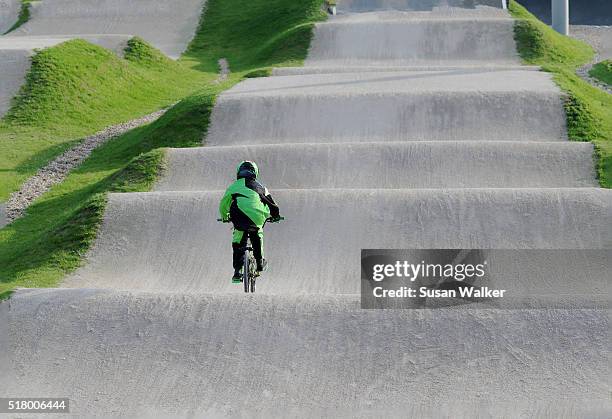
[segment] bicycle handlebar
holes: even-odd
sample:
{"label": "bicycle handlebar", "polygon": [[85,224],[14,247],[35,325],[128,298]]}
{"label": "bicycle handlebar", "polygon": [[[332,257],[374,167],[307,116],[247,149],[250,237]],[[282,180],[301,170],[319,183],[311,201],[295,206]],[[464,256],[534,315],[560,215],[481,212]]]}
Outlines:
{"label": "bicycle handlebar", "polygon": [[[275,223],[275,222],[279,222],[285,220],[285,217],[281,217],[283,216],[276,218],[269,217],[271,218],[266,219],[266,222]],[[217,220],[218,222],[229,223],[231,222],[231,219],[225,220],[218,218]]]}

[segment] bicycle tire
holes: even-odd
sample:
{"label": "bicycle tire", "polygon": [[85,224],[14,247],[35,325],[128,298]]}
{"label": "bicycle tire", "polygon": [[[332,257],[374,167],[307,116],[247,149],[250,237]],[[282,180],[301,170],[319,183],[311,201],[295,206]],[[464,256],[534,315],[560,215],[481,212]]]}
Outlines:
{"label": "bicycle tire", "polygon": [[250,256],[250,264],[249,262],[250,268],[250,292],[253,293],[255,292],[255,285],[257,273],[256,270],[256,263],[253,255],[251,253]]}
{"label": "bicycle tire", "polygon": [[[251,276],[251,282],[250,286],[251,290],[251,293],[254,293],[255,291],[256,276],[256,272],[254,269]],[[251,261],[251,267],[255,266],[254,260]]]}
{"label": "bicycle tire", "polygon": [[245,252],[244,259],[243,274],[243,278],[244,292],[247,293],[249,292],[250,274],[249,270],[250,268],[250,253],[247,249]]}

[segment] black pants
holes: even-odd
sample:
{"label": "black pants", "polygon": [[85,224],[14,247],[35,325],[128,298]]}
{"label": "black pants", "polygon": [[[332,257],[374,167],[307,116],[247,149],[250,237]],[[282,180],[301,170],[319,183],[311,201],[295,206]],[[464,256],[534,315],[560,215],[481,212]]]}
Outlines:
{"label": "black pants", "polygon": [[232,242],[233,254],[233,267],[236,272],[240,271],[244,264],[245,249],[247,242],[247,238],[250,239],[253,250],[253,253],[259,269],[261,266],[263,256],[262,241],[262,234],[257,230],[242,232],[235,231],[234,236],[242,234],[239,242]]}

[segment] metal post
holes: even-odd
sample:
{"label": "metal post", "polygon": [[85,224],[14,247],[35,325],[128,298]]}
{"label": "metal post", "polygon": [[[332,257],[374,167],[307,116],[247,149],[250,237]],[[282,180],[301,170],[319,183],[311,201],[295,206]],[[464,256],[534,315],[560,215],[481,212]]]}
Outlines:
{"label": "metal post", "polygon": [[560,33],[564,35],[569,35],[569,0],[552,0],[552,25],[553,29]]}
{"label": "metal post", "polygon": [[503,9],[507,9],[507,0],[501,0],[502,2],[502,7]]}

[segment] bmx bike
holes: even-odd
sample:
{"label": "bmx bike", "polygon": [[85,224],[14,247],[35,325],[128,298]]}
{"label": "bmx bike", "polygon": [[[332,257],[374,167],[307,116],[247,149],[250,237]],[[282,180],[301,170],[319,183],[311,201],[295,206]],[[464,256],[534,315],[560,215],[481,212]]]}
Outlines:
{"label": "bmx bike", "polygon": [[[246,246],[243,248],[244,252],[244,258],[242,274],[242,281],[245,293],[254,293],[256,286],[256,279],[259,275],[257,268],[252,245],[250,245],[250,240],[247,236]],[[275,223],[284,220],[284,217],[280,217],[276,218],[268,218],[265,222]],[[231,220],[225,221],[221,219],[217,219],[217,221],[230,224]]]}

